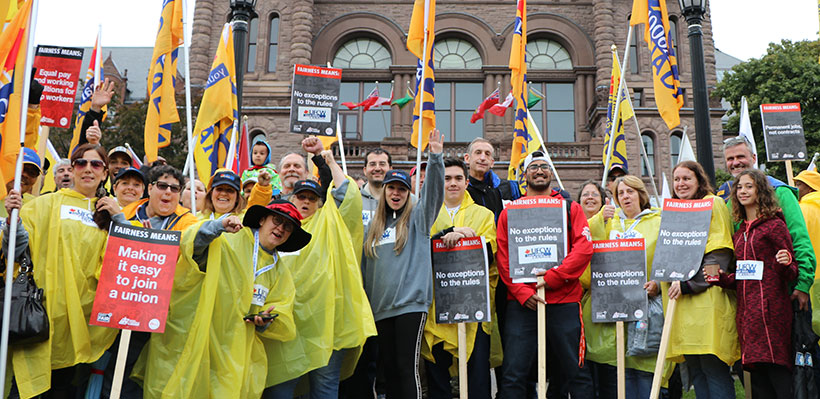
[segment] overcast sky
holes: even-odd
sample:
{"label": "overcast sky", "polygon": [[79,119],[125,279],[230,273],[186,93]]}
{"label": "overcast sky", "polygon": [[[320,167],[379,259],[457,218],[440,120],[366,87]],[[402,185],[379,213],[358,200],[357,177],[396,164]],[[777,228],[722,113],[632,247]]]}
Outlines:
{"label": "overcast sky", "polygon": [[[92,46],[96,35],[98,25],[102,24],[103,46],[153,46],[157,29],[162,0],[41,0],[36,37],[38,44],[70,46]],[[760,0],[720,0],[710,2],[715,46],[722,51],[743,60],[762,57],[769,43],[787,39],[793,40],[818,39],[818,4],[813,0],[782,0],[775,2]],[[188,21],[192,21],[195,0],[189,0]]]}

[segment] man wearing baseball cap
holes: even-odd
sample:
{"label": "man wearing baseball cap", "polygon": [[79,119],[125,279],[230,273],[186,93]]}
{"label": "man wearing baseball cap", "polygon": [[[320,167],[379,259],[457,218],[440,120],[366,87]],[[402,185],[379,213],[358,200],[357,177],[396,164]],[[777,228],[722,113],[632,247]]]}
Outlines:
{"label": "man wearing baseball cap", "polygon": [[[524,398],[528,396],[530,370],[534,367],[536,356],[537,306],[546,306],[546,313],[551,326],[547,331],[547,339],[550,347],[549,366],[551,377],[548,396],[566,396],[573,388],[571,381],[579,372],[579,353],[583,353],[584,345],[581,341],[582,331],[582,321],[580,315],[580,302],[583,290],[578,280],[587,266],[592,256],[592,244],[587,221],[580,204],[565,199],[564,208],[568,208],[567,230],[565,234],[568,251],[561,264],[539,274],[537,283],[513,283],[510,274],[510,252],[508,231],[508,209],[503,210],[498,218],[497,239],[498,249],[497,260],[498,272],[508,290],[503,348],[504,354],[502,379],[499,383],[499,391],[506,398]],[[527,187],[526,197],[547,196],[554,198],[564,199],[561,192],[550,188],[553,172],[545,155],[540,150],[528,155],[523,164]],[[545,287],[545,298],[540,298],[536,293],[536,288]]]}
{"label": "man wearing baseball cap", "polygon": [[610,197],[614,198],[616,191],[617,182],[616,184],[617,177],[618,178],[628,174],[628,171],[625,166],[618,164],[614,164],[610,167],[610,171],[607,175],[606,189]]}
{"label": "man wearing baseball cap", "polygon": [[122,146],[118,146],[113,148],[108,152],[109,162],[109,170],[111,179],[113,180],[120,170],[132,166],[132,159],[126,147]]}
{"label": "man wearing baseball cap", "polygon": [[[301,215],[290,202],[278,200],[267,206],[255,205],[249,208],[243,218],[233,214],[217,220],[206,220],[183,233],[176,275],[185,277],[176,280],[167,319],[176,321],[167,325],[164,334],[154,335],[149,342],[143,387],[146,397],[172,396],[179,397],[261,397],[265,384],[266,364],[263,340],[290,341],[297,335],[292,313],[295,288],[290,271],[279,264],[280,251],[298,251],[310,242],[312,236],[301,228]],[[184,381],[211,381],[206,384],[188,384]]]}
{"label": "man wearing baseball cap", "polygon": [[[23,168],[20,181],[23,205],[36,197],[32,194],[33,188],[42,172],[40,158],[34,150],[26,147],[23,147]],[[0,217],[4,218],[8,216],[5,209],[5,201],[0,201]],[[15,184],[13,179],[6,183],[6,188],[9,192]]]}

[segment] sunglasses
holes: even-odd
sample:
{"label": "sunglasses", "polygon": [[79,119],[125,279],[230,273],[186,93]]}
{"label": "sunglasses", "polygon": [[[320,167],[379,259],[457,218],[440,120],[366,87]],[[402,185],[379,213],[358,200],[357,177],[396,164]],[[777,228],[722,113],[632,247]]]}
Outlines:
{"label": "sunglasses", "polygon": [[152,183],[158,190],[163,191],[170,189],[172,193],[178,193],[181,191],[181,187],[178,185],[174,184],[170,184],[163,182],[160,181],[156,181]]}
{"label": "sunglasses", "polygon": [[317,196],[303,193],[298,193],[294,195],[298,200],[312,202],[316,202],[320,199]]}
{"label": "sunglasses", "polygon": [[280,215],[274,214],[272,220],[274,227],[277,227],[281,225],[286,232],[292,232],[294,228],[294,225],[288,220],[282,216]]}
{"label": "sunglasses", "polygon": [[99,170],[103,169],[105,167],[105,163],[101,160],[89,160],[81,158],[73,161],[71,166],[78,168],[86,168],[90,163],[92,169]]}

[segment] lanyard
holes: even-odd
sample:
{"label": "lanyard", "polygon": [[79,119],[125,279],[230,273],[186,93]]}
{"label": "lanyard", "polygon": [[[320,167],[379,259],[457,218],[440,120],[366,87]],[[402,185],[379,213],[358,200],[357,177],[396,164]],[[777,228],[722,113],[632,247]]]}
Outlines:
{"label": "lanyard", "polygon": [[254,280],[260,275],[274,268],[278,260],[278,253],[274,251],[273,257],[274,259],[272,263],[258,270],[257,269],[258,258],[259,244],[259,235],[258,230],[254,230],[254,241],[253,262]]}
{"label": "lanyard", "polygon": [[451,224],[452,222],[455,226],[455,218],[458,213],[460,209],[460,203],[459,205],[453,208],[446,207],[446,205],[445,204],[445,209],[447,212],[451,220]]}
{"label": "lanyard", "polygon": [[639,223],[641,219],[644,215],[639,214],[634,221],[627,230],[625,226],[624,220],[623,218],[619,218],[623,233],[625,235],[633,230],[635,226]]}

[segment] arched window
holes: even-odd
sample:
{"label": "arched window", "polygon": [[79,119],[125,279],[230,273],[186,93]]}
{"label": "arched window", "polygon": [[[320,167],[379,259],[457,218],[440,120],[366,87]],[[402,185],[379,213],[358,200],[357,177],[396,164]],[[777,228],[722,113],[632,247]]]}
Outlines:
{"label": "arched window", "polygon": [[557,42],[547,39],[535,39],[527,43],[526,48],[528,69],[552,70],[555,69],[572,69],[572,61],[568,52],[562,45]]}
{"label": "arched window", "polygon": [[255,72],[255,67],[257,50],[258,38],[258,30],[259,18],[252,18],[249,24],[248,47],[246,62],[247,68],[247,72]]}
{"label": "arched window", "polygon": [[249,135],[250,142],[251,146],[255,143],[259,141],[265,141],[266,137],[263,131],[256,129],[258,130],[252,130]]}
{"label": "arched window", "polygon": [[655,151],[654,136],[650,133],[646,132],[641,135],[642,142],[644,146],[650,166],[648,171],[646,167],[646,162],[641,161],[642,176],[649,176],[649,172],[651,171],[653,176],[655,175],[655,156],[654,158]]}
{"label": "arched window", "polygon": [[456,38],[446,38],[436,42],[434,48],[434,63],[436,69],[480,69],[483,64],[480,53],[472,44],[465,40]]}
{"label": "arched window", "polygon": [[278,53],[280,18],[278,14],[273,14],[270,18],[268,51],[267,72],[276,72]]}
{"label": "arched window", "polygon": [[332,63],[333,67],[345,69],[387,69],[392,63],[391,55],[388,49],[383,45],[377,41],[369,38],[357,38],[344,43],[337,51]]}
{"label": "arched window", "polygon": [[682,132],[676,131],[671,133],[670,138],[670,156],[673,168],[679,162],[678,160],[680,153],[680,147],[682,139]]}

